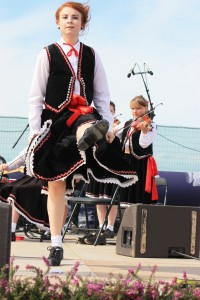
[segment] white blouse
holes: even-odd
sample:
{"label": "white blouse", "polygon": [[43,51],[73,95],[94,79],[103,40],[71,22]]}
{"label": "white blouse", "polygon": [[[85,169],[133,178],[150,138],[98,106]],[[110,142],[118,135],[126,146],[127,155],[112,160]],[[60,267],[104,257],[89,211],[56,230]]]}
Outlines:
{"label": "white blouse", "polygon": [[[30,134],[29,139],[33,138],[33,135],[38,133],[40,129],[41,120],[41,116],[45,100],[47,82],[48,80],[50,70],[49,69],[49,62],[46,51],[45,49],[42,49],[38,56],[33,76],[29,97],[29,120]],[[110,111],[110,96],[107,81],[106,74],[103,65],[97,52],[95,52],[95,58],[94,81],[94,95],[93,102],[95,107],[99,113],[105,119],[109,122],[110,126],[109,131],[112,131],[113,117]],[[71,64],[76,75],[77,73],[78,59],[72,50],[72,55],[67,57]],[[68,45],[63,45],[64,41],[61,37],[61,39],[58,43],[65,53],[66,53],[72,48]],[[74,89],[74,94],[80,94],[80,84],[76,77]],[[73,46],[79,53],[80,47],[80,42],[79,41]]]}

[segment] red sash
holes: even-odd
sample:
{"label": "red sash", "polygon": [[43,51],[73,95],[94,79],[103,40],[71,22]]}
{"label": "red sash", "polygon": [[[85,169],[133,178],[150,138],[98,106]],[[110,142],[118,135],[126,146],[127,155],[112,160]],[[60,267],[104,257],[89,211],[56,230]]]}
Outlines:
{"label": "red sash", "polygon": [[67,126],[69,127],[73,126],[72,125],[80,115],[91,114],[93,113],[94,108],[90,106],[87,106],[85,98],[79,95],[75,94],[73,94],[72,99],[68,106],[68,108],[73,114],[66,122]]}
{"label": "red sash", "polygon": [[148,194],[149,193],[152,191],[152,199],[153,201],[158,200],[158,194],[155,180],[155,176],[159,174],[158,173],[156,162],[155,160],[151,155],[148,159],[147,164],[146,182],[145,186],[145,190]]}

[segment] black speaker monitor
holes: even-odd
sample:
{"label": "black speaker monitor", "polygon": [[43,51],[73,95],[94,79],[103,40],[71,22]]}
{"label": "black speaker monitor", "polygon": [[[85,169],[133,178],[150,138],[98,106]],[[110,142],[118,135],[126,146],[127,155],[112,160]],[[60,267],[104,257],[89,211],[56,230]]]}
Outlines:
{"label": "black speaker monitor", "polygon": [[194,257],[199,258],[200,228],[200,208],[196,207],[170,206],[153,205],[133,204],[125,210],[121,224],[117,235],[116,248],[116,254],[135,257],[163,258],[174,257],[184,257],[184,254]]}

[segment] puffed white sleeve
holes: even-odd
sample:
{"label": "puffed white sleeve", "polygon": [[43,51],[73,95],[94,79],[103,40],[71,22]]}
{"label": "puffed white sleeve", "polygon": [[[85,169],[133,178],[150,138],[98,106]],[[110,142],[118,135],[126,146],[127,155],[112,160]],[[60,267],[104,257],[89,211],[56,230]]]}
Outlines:
{"label": "puffed white sleeve", "polygon": [[93,99],[94,105],[97,110],[102,117],[108,121],[110,125],[109,129],[112,133],[112,126],[114,119],[114,118],[110,111],[110,95],[107,80],[106,74],[102,63],[100,58],[97,52],[95,52],[95,59],[94,80],[94,97]]}
{"label": "puffed white sleeve", "polygon": [[49,75],[49,63],[46,51],[44,48],[39,54],[37,59],[32,81],[29,96],[29,116],[28,114],[30,132],[29,139],[30,140],[34,135],[38,133],[41,127],[41,116],[43,108],[44,101],[46,93],[46,88]]}
{"label": "puffed white sleeve", "polygon": [[139,144],[142,148],[146,148],[151,144],[152,144],[157,134],[156,124],[152,122],[151,124],[152,126],[152,130],[148,132],[146,133],[148,134],[145,134],[141,131],[139,139]]}

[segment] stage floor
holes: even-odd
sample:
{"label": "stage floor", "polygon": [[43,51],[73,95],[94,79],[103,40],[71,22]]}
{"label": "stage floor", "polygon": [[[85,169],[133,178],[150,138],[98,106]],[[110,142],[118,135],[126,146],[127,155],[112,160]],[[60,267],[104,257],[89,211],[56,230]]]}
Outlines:
{"label": "stage floor", "polygon": [[[152,267],[157,266],[157,270],[155,274],[155,281],[162,280],[171,282],[174,277],[182,279],[183,277],[183,272],[187,273],[188,278],[193,279],[200,280],[200,261],[196,259],[180,258],[141,258],[129,257],[116,254],[116,238],[108,240],[106,245],[101,246],[97,246],[81,244],[76,243],[77,234],[66,234],[63,246],[64,250],[64,259],[59,267],[51,267],[50,272],[52,274],[60,276],[64,279],[66,275],[77,261],[80,262],[78,274],[84,277],[90,275],[96,278],[107,278],[110,273],[117,275],[119,274],[126,275],[129,268],[136,269],[139,264],[141,264],[141,269],[138,275],[145,280],[148,280]],[[24,240],[11,243],[11,256],[15,257],[14,265],[20,265],[16,275],[27,277],[34,275],[30,270],[26,270],[26,265],[31,265],[39,267],[43,270],[47,270],[42,258],[43,256],[47,257],[49,252],[46,247],[50,246],[50,241],[33,240],[25,237]]]}

